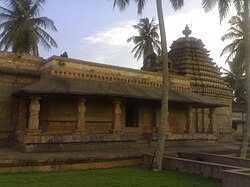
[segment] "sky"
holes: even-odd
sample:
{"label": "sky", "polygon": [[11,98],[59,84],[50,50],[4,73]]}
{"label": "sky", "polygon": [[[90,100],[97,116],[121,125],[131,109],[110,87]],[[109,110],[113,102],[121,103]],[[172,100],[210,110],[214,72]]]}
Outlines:
{"label": "sky", "polygon": [[[140,18],[149,17],[150,19],[154,17],[158,24],[156,6],[155,0],[148,0],[142,16],[137,16],[137,8],[132,0],[130,5],[125,11],[120,12],[117,8],[113,10],[113,0],[48,0],[44,5],[40,16],[46,16],[54,21],[59,32],[48,31],[53,38],[57,41],[58,47],[48,51],[44,50],[40,46],[40,55],[45,59],[54,55],[59,55],[66,51],[71,58],[113,65],[138,69],[142,66],[142,60],[136,61],[131,53],[133,47],[133,43],[127,43],[127,39],[132,36],[138,35],[137,31],[132,26],[138,23]],[[168,1],[163,1],[163,7],[165,19],[166,32],[168,45],[169,48],[173,41],[183,36],[182,32],[187,23],[192,31],[191,36],[202,40],[205,46],[210,52],[210,56],[219,66],[226,67],[225,62],[225,57],[220,58],[221,50],[225,47],[227,43],[221,41],[221,37],[229,29],[228,20],[234,13],[233,10],[229,15],[220,25],[219,17],[216,9],[206,14],[202,8],[201,0],[185,0],[185,4],[183,8],[177,11],[174,11]]]}

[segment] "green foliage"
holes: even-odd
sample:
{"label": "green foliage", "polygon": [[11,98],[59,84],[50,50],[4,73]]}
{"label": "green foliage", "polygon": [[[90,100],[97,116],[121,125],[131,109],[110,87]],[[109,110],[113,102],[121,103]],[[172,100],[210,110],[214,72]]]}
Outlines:
{"label": "green foliage", "polygon": [[[124,11],[129,4],[130,4],[130,0],[114,0],[113,8],[117,7],[116,6],[122,11]],[[134,0],[134,3],[138,4],[137,5],[137,12],[138,14],[142,14],[142,10],[143,10],[146,4],[147,0]],[[174,9],[174,10],[178,10],[180,8],[184,5],[184,0],[170,0],[170,2],[171,4]]]}
{"label": "green foliage", "polygon": [[234,102],[241,104],[244,104],[246,101],[246,93],[245,68],[246,64],[245,55],[244,32],[244,24],[243,13],[239,13],[237,16],[233,16],[229,21],[230,27],[226,34],[222,37],[222,41],[228,40],[232,42],[226,46],[222,51],[221,55],[228,55],[228,56],[225,62],[229,64],[230,71],[226,71],[225,75],[225,80],[229,83],[232,88],[234,92]]}
{"label": "green foliage", "polygon": [[[116,6],[122,11],[124,11],[129,4],[130,2],[130,0],[114,0],[113,8],[117,7]],[[134,0],[134,1],[137,5],[137,9],[138,7],[137,12],[138,14],[142,14],[142,10],[143,10],[146,3],[146,0]]]}
{"label": "green foliage", "polygon": [[245,47],[243,38],[244,32],[244,24],[243,13],[240,13],[236,16],[232,16],[232,17],[229,21],[230,27],[226,34],[223,36],[222,37],[222,41],[224,41],[228,40],[232,42],[226,46],[222,51],[221,56],[224,55],[228,54],[228,56],[226,60],[227,63],[229,63],[231,69],[233,70],[238,67],[233,67],[236,62],[240,68],[240,69],[244,69],[245,64],[244,60],[245,56]]}
{"label": "green foliage", "polygon": [[5,51],[7,51],[10,49],[14,52],[31,55],[39,55],[38,44],[41,44],[45,48],[49,50],[53,47],[58,47],[55,41],[45,30],[49,28],[54,31],[57,31],[53,21],[46,17],[39,17],[42,6],[45,2],[45,0],[5,0],[6,8],[0,6],[0,27],[1,31],[0,38],[0,48]]}
{"label": "green foliage", "polygon": [[129,38],[127,41],[130,42],[132,41],[135,45],[131,52],[133,53],[134,51],[134,58],[137,58],[138,61],[143,55],[143,59],[148,55],[156,51],[156,52],[161,50],[158,32],[158,23],[157,25],[152,17],[151,21],[150,22],[149,18],[142,18],[138,24],[133,26],[134,28],[138,30],[139,36],[134,36]]}
{"label": "green foliage", "polygon": [[233,4],[237,11],[237,12],[241,12],[243,9],[244,4],[243,0],[202,0],[203,9],[207,12],[211,11],[217,4],[218,6],[218,10],[220,18],[220,21],[222,21],[227,15],[230,9],[231,5],[232,4]]}
{"label": "green foliage", "polygon": [[195,175],[186,174],[175,172],[166,171],[158,172],[153,172],[144,168],[134,167],[125,167],[121,168],[115,168],[109,169],[95,170],[76,172],[50,173],[39,173],[17,174],[4,174],[0,175],[1,186],[8,187],[8,186],[15,187],[37,187],[58,186],[62,187],[67,186],[98,187],[153,187],[151,186],[160,187],[215,187],[221,187],[221,183],[216,180]]}

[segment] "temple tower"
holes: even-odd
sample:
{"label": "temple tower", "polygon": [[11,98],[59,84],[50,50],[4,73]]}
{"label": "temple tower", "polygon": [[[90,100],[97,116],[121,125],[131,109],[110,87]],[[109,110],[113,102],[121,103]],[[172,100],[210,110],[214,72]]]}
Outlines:
{"label": "temple tower", "polygon": [[[190,80],[191,91],[202,95],[207,96],[213,99],[224,103],[228,107],[223,107],[216,109],[215,116],[216,116],[215,121],[218,125],[218,130],[223,129],[228,129],[225,131],[231,132],[231,113],[232,91],[231,89],[221,76],[220,70],[216,64],[212,60],[209,56],[209,52],[204,46],[203,42],[199,39],[189,36],[192,32],[187,25],[184,31],[183,30],[184,37],[182,37],[173,42],[170,48],[169,55],[172,64],[173,69],[175,69],[178,74],[189,78]],[[212,129],[209,129],[209,122],[203,116],[209,114],[209,110],[205,109],[198,109],[194,112],[195,118],[194,122],[199,132],[207,132]]]}
{"label": "temple tower", "polygon": [[189,37],[191,30],[190,31],[187,25],[183,33],[185,36],[173,42],[171,49],[169,53],[169,57],[172,61],[173,68],[176,69],[179,74],[189,77],[191,81],[191,88],[193,92],[198,93],[204,95],[209,95],[211,96],[231,98],[232,92],[227,83],[225,83],[217,66],[212,60],[209,56],[209,51],[205,48],[201,40],[193,37]]}

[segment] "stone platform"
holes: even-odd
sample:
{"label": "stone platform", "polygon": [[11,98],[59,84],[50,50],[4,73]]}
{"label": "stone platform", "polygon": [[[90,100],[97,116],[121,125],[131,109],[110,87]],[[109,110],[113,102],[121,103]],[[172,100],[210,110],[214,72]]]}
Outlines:
{"label": "stone platform", "polygon": [[[151,148],[133,149],[122,149],[100,151],[66,152],[40,153],[27,153],[19,152],[13,149],[7,148],[0,148],[0,173],[34,172],[51,172],[72,171],[92,169],[103,168],[126,166],[137,165],[141,165],[143,160],[143,155],[148,153],[152,153],[155,151]],[[190,152],[194,151],[217,152],[234,152],[238,150],[239,146],[237,143],[232,143],[216,144],[212,143],[210,144],[194,146],[172,147],[167,147],[164,154],[168,154],[174,155],[178,152]]]}

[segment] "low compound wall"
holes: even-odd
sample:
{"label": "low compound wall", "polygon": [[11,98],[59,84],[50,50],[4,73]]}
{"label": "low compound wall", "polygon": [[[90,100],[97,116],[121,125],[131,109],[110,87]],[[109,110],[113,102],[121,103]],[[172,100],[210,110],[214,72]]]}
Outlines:
{"label": "low compound wall", "polygon": [[240,169],[228,170],[224,171],[224,173],[222,179],[222,186],[225,187],[249,187],[250,185],[250,169],[247,169],[243,168],[245,169]]}
{"label": "low compound wall", "polygon": [[221,155],[212,154],[208,153],[196,152],[198,153],[178,153],[178,157],[188,159],[202,161],[215,163],[228,165],[235,166],[239,167],[250,168],[250,159],[245,159],[234,157],[227,156]]}
{"label": "low compound wall", "polygon": [[[224,174],[224,170],[242,169],[242,168],[234,166],[206,162],[200,161],[192,160],[181,158],[166,156],[164,156],[163,161],[163,169],[188,173],[196,174],[201,175],[207,177],[212,177],[218,179],[222,179]],[[147,166],[150,166],[152,159],[153,155],[149,154],[145,155],[144,154],[143,164]]]}
{"label": "low compound wall", "polygon": [[223,187],[249,187],[250,185],[250,161],[249,159],[245,159],[227,156],[207,153],[178,153],[178,157],[181,158],[186,159],[190,159],[196,161],[198,160],[201,161],[213,163],[220,164],[228,165],[238,167],[243,167],[239,169],[227,170],[223,171],[222,177],[222,181]]}

